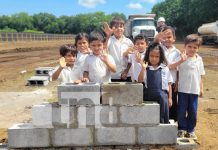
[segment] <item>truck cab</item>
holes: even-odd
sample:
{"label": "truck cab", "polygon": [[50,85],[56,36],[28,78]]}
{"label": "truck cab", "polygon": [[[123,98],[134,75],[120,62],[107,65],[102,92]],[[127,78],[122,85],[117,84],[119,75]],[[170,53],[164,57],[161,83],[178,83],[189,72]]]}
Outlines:
{"label": "truck cab", "polygon": [[156,35],[157,33],[155,23],[155,19],[154,21],[155,14],[147,14],[143,15],[130,15],[126,23],[125,28],[125,33],[124,31],[125,36],[130,38],[131,39],[136,38],[134,37],[141,33],[142,34],[143,34],[147,37],[149,41],[152,41]]}

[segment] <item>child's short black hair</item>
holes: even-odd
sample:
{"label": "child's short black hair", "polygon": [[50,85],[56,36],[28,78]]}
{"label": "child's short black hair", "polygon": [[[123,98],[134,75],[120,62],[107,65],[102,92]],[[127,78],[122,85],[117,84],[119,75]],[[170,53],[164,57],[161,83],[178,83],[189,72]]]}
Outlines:
{"label": "child's short black hair", "polygon": [[171,30],[172,33],[174,38],[176,37],[175,30],[173,27],[169,26],[165,26],[162,31],[162,32],[168,30],[168,29]]}
{"label": "child's short black hair", "polygon": [[159,60],[158,66],[162,63],[166,65],[167,65],[167,61],[165,56],[163,48],[157,43],[153,43],[150,45],[149,46],[146,51],[145,57],[144,58],[144,62],[148,62],[148,65],[151,65],[149,61],[149,56],[151,51],[155,50],[159,50],[160,54],[160,62]]}
{"label": "child's short black hair", "polygon": [[104,43],[105,42],[105,38],[102,32],[98,31],[92,31],[89,35],[89,43],[92,43],[90,42],[98,40]]}
{"label": "child's short black hair", "polygon": [[113,17],[110,23],[110,28],[114,27],[116,25],[120,25],[118,24],[124,25],[125,23],[125,22],[122,18],[118,17]]}
{"label": "child's short black hair", "polygon": [[82,39],[88,40],[87,41],[87,43],[89,38],[88,34],[84,33],[78,33],[75,38],[75,46],[76,46],[78,41]]}
{"label": "child's short black hair", "polygon": [[148,46],[148,38],[143,34],[139,34],[134,38],[133,43],[135,44],[137,40],[144,40]]}
{"label": "child's short black hair", "polygon": [[185,46],[186,45],[190,43],[197,43],[199,48],[199,46],[200,46],[202,42],[202,38],[196,34],[191,34],[187,36],[186,35],[184,42]]}
{"label": "child's short black hair", "polygon": [[61,56],[64,57],[68,54],[67,53],[71,52],[70,53],[74,56],[77,56],[77,51],[75,46],[71,44],[68,44],[61,46],[59,50]]}

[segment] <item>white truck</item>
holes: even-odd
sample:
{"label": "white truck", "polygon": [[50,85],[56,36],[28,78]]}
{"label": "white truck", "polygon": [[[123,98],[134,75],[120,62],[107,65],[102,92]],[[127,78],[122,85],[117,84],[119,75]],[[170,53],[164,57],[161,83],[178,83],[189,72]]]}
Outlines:
{"label": "white truck", "polygon": [[135,38],[135,36],[141,33],[145,35],[149,40],[149,41],[153,40],[157,33],[155,23],[155,18],[154,20],[155,14],[136,14],[134,15],[130,15],[129,14],[128,19],[125,25],[125,33],[124,31],[125,36],[131,39]]}
{"label": "white truck", "polygon": [[216,22],[208,23],[201,25],[198,29],[198,33],[199,33],[203,40],[203,44],[209,43],[213,42],[211,43],[218,43],[218,19]]}

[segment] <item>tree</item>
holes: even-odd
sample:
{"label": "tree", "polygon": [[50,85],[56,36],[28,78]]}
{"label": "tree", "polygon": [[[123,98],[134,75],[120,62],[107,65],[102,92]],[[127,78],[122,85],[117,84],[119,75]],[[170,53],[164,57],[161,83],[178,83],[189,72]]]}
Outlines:
{"label": "tree", "polygon": [[46,32],[50,30],[47,29],[50,28],[47,26],[52,26],[50,25],[54,22],[56,22],[56,18],[53,14],[45,13],[40,13],[38,14],[34,14],[33,17],[33,24],[34,28],[38,29],[37,30]]}
{"label": "tree", "polygon": [[11,28],[15,29],[19,32],[21,32],[25,30],[26,29],[31,29],[33,28],[32,23],[32,16],[30,16],[26,13],[24,12],[20,12],[22,13],[15,14],[11,16],[11,22],[10,20],[11,24],[9,26],[9,28]]}
{"label": "tree", "polygon": [[11,20],[9,16],[3,15],[4,16],[0,16],[0,29],[8,28],[8,27],[11,22]]}
{"label": "tree", "polygon": [[197,30],[199,26],[203,23],[213,22],[217,20],[218,20],[218,8],[218,1],[212,1],[208,2],[208,0],[166,0],[159,3],[158,3],[152,8],[152,12],[157,14],[157,17],[163,16],[167,20],[167,24],[168,24],[177,28],[177,29],[176,33],[182,37],[186,36],[188,34],[193,33],[197,33]]}

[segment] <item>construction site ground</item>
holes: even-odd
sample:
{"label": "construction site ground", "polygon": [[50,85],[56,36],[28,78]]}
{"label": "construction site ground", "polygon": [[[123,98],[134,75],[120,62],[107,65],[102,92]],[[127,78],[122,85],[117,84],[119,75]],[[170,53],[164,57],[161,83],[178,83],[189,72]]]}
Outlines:
{"label": "construction site ground", "polygon": [[[27,80],[34,75],[34,69],[38,67],[49,66],[54,66],[58,65],[59,53],[59,48],[62,44],[73,43],[73,41],[56,41],[54,42],[42,42],[38,43],[34,42],[30,42],[17,44],[12,43],[6,44],[0,44],[0,143],[7,142],[7,129],[15,123],[28,122],[31,120],[31,109],[33,105],[42,103],[42,102],[46,101],[50,102],[57,101],[57,88],[58,82],[51,82],[46,86],[26,86]],[[203,150],[216,150],[218,147],[218,80],[218,45],[202,45],[199,52],[203,59],[205,66],[206,74],[203,78],[204,86],[204,97],[199,99],[198,117],[196,131],[197,137],[198,149]],[[179,49],[183,50],[183,46],[182,42],[178,42],[174,45]]]}

